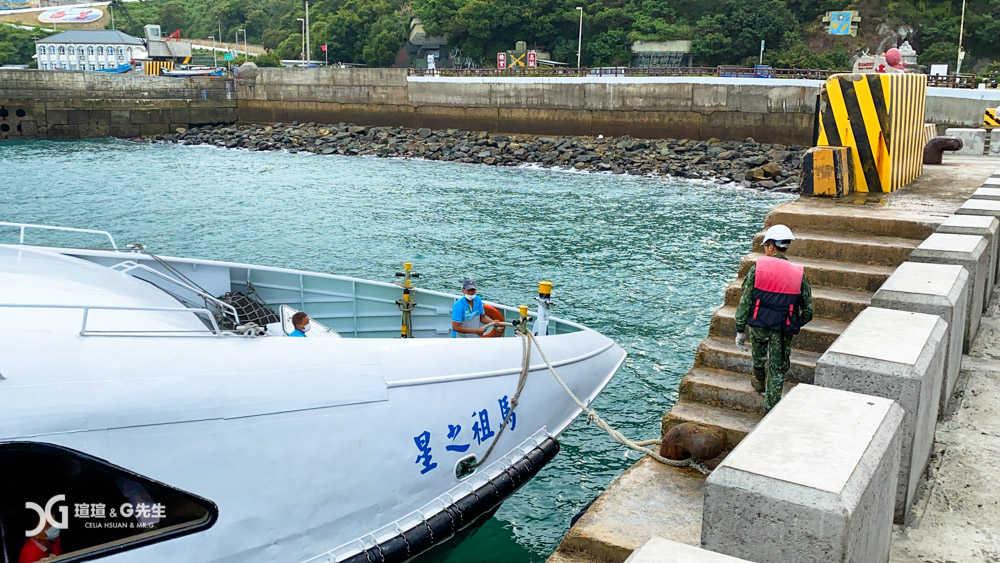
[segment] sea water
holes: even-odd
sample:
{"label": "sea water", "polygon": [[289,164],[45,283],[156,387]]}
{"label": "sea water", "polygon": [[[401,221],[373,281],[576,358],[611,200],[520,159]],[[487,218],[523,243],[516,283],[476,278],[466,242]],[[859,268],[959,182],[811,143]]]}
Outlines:
{"label": "sea water", "polygon": [[[684,180],[408,160],[246,151],[108,140],[63,142],[41,141],[0,143],[0,220],[110,230],[119,243],[140,242],[153,253],[312,270],[391,282],[405,261],[421,274],[417,287],[458,293],[463,277],[476,278],[483,298],[508,305],[533,304],[539,280],[553,281],[554,315],[580,322],[612,338],[629,353],[626,362],[593,406],[610,423],[634,439],[658,438],[661,416],[676,400],[679,381],[690,367],[699,341],[707,335],[709,321],[768,210],[794,197]],[[435,551],[424,561],[542,562],[555,549],[576,514],[637,458],[580,418],[561,437],[561,453],[470,536]]]}

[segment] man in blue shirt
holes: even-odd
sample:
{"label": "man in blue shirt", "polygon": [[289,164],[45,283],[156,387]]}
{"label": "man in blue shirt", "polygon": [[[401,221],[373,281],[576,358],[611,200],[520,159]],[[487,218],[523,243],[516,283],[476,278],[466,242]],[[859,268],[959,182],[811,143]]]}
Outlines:
{"label": "man in blue shirt", "polygon": [[291,337],[306,337],[305,333],[309,331],[311,327],[310,323],[310,319],[306,313],[299,311],[292,315],[292,323],[295,328],[289,335]]}
{"label": "man in blue shirt", "polygon": [[479,337],[483,336],[487,328],[493,324],[492,320],[486,316],[481,298],[477,295],[476,282],[471,279],[465,279],[463,283],[463,298],[458,299],[453,307],[452,316],[452,338],[463,337]]}

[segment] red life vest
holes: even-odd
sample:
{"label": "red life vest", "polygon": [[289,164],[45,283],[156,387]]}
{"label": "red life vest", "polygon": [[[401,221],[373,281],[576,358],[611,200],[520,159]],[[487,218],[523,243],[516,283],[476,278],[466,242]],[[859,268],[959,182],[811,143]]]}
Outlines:
{"label": "red life vest", "polygon": [[751,309],[747,323],[750,326],[783,333],[797,334],[801,327],[799,312],[799,298],[804,272],[804,267],[779,258],[763,257],[757,259]]}

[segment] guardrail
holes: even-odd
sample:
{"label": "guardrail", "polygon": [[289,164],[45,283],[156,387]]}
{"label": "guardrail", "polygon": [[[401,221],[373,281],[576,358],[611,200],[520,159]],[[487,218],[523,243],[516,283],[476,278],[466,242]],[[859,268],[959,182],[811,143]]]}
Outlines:
{"label": "guardrail", "polygon": [[[209,335],[220,337],[223,333],[216,322],[214,316],[211,311],[205,309],[162,307],[146,307],[79,305],[28,304],[0,303],[0,308],[53,309],[78,310],[83,311],[79,336],[150,336],[173,335]],[[88,331],[87,327],[90,311],[118,311],[172,313],[192,314],[198,317],[203,315],[207,320],[209,326],[202,330],[146,330]]]}
{"label": "guardrail", "polygon": [[[493,68],[463,69],[441,68],[433,70],[411,68],[407,71],[409,76],[476,77],[711,77],[801,79],[826,80],[834,74],[851,73],[847,70],[763,68],[727,66],[715,67],[606,67],[590,68],[558,67],[516,68],[499,69]],[[928,75],[928,86],[956,88],[976,88],[976,76],[969,74],[962,75],[936,76]]]}
{"label": "guardrail", "polygon": [[101,235],[107,237],[112,249],[119,250],[112,235],[108,231],[67,227],[54,226],[35,224],[8,222],[0,222],[0,227],[14,227],[19,229],[19,240],[18,244],[25,244],[25,231],[29,229],[59,231],[65,232],[82,233]]}

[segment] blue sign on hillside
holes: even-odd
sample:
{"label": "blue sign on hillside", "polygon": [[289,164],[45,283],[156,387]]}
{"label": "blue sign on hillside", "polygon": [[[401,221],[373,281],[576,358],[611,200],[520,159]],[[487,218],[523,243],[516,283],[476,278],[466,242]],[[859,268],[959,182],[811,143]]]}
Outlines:
{"label": "blue sign on hillside", "polygon": [[228,52],[224,54],[224,60],[229,61],[233,60],[234,58],[232,53]]}
{"label": "blue sign on hillside", "polygon": [[841,11],[837,12],[829,12],[830,24],[829,33],[833,35],[850,35],[851,30],[852,12],[848,11]]}

